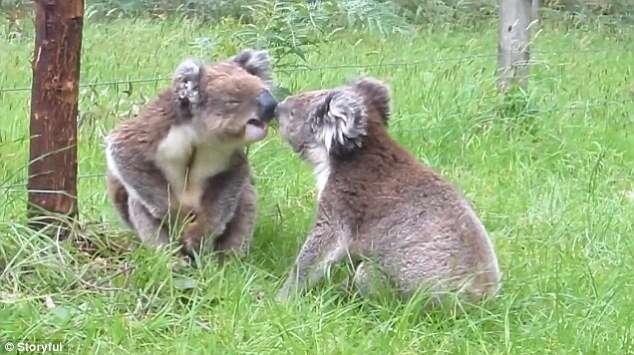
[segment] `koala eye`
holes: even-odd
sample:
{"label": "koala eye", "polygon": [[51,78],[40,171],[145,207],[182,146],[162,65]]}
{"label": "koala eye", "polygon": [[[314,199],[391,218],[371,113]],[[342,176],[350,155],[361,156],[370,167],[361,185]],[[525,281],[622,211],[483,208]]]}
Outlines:
{"label": "koala eye", "polygon": [[242,103],[242,101],[238,100],[227,100],[226,102],[225,100],[225,105],[230,109],[234,109],[241,105]]}

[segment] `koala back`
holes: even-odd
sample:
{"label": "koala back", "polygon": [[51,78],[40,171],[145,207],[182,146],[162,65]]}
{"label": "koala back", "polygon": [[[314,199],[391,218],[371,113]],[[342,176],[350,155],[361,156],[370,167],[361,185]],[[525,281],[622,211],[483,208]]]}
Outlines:
{"label": "koala back", "polygon": [[[326,172],[319,181],[319,214],[335,225],[346,225],[352,255],[375,259],[397,282],[401,291],[407,295],[426,284],[435,291],[460,290],[477,297],[495,294],[499,285],[500,276],[496,255],[483,224],[458,188],[429,167],[419,162],[389,135],[387,129],[390,113],[388,88],[378,81],[366,78],[335,90],[304,93],[281,104],[281,124],[283,133],[317,168],[317,176],[322,170]],[[302,123],[298,116],[310,124],[310,129],[299,130],[294,127]]]}

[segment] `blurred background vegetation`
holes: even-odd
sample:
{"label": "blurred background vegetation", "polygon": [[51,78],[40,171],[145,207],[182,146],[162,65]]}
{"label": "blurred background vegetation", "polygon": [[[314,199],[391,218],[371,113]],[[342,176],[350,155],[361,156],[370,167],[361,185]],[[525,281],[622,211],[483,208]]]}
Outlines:
{"label": "blurred background vegetation", "polygon": [[[252,12],[263,7],[311,6],[323,5],[328,8],[329,14],[339,18],[351,15],[353,11],[357,15],[373,13],[400,17],[412,24],[422,24],[439,21],[447,21],[468,18],[488,17],[496,13],[499,0],[395,0],[391,1],[379,0],[308,0],[301,1],[283,0],[86,0],[87,14],[106,18],[119,17],[162,17],[176,15],[191,16],[211,21],[229,17],[249,23],[266,14]],[[542,6],[547,10],[558,12],[566,12],[572,16],[621,15],[631,16],[634,11],[634,1],[630,0],[542,0]],[[32,1],[20,0],[0,0],[2,10],[25,8],[31,5]]]}
{"label": "blurred background vegetation", "polygon": [[[336,33],[343,31],[348,35],[357,32],[371,32],[386,36],[396,33],[406,33],[426,27],[445,28],[492,26],[498,15],[499,0],[246,0],[86,0],[85,18],[89,21],[111,21],[124,18],[173,20],[178,21],[188,19],[204,25],[222,25],[228,29],[236,29],[231,39],[236,45],[270,49],[276,61],[276,66],[281,67],[292,57],[304,59],[308,48],[314,48],[316,44],[330,41]],[[552,24],[558,24],[568,27],[581,27],[589,24],[617,28],[624,24],[634,24],[634,0],[542,0],[541,16]],[[0,9],[4,35],[10,38],[20,37],[25,29],[31,27],[32,1],[18,0],[0,0]],[[218,38],[203,38],[193,46],[214,47]]]}
{"label": "blurred background vegetation", "polygon": [[[467,23],[473,20],[496,16],[500,0],[395,0],[391,1],[379,0],[86,0],[86,14],[91,17],[104,18],[139,17],[159,17],[182,16],[193,17],[205,21],[218,21],[229,18],[245,23],[256,23],[272,12],[293,10],[301,13],[308,10],[319,10],[320,15],[326,15],[333,26],[342,25],[382,26],[383,22],[400,21],[412,25],[420,25],[441,22]],[[545,16],[556,16],[570,18],[579,18],[621,15],[624,19],[634,17],[634,0],[541,0]],[[19,0],[0,0],[0,8],[8,17],[24,15],[33,1]],[[376,24],[379,15],[382,23]]]}
{"label": "blurred background vegetation", "polygon": [[[544,20],[533,35],[528,91],[502,96],[495,88],[498,0],[344,0],[340,1],[272,0],[87,0],[82,48],[78,154],[80,223],[71,240],[61,244],[29,229],[25,211],[29,156],[29,114],[34,36],[31,2],[0,0],[0,285],[0,339],[53,339],[66,342],[69,353],[160,354],[238,353],[415,354],[426,352],[457,354],[634,354],[634,293],[631,288],[634,271],[634,63],[634,0],[542,0]],[[291,93],[338,86],[363,74],[390,82],[394,104],[389,133],[421,161],[430,165],[459,186],[478,211],[495,244],[504,278],[499,300],[467,313],[459,310],[422,316],[421,302],[365,301],[347,293],[333,271],[333,282],[285,307],[271,301],[311,226],[315,197],[312,169],[297,158],[276,133],[248,149],[260,197],[256,235],[250,258],[221,267],[210,262],[199,268],[177,267],[171,250],[156,251],[140,247],[137,239],[120,223],[105,194],[104,136],[117,123],[137,115],[147,101],[169,86],[170,74],[182,59],[191,56],[210,62],[227,58],[246,46],[268,48],[275,59],[275,80],[280,92]]]}

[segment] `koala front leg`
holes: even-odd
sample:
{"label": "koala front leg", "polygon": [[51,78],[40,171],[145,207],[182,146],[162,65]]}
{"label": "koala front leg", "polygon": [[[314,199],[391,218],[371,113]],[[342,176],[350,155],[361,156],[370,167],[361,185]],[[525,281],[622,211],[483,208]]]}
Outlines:
{"label": "koala front leg", "polygon": [[129,195],[144,205],[150,214],[157,219],[163,219],[169,211],[170,201],[170,193],[167,181],[161,172],[152,161],[148,160],[145,156],[145,152],[124,148],[116,141],[112,141],[108,143],[106,151],[106,156],[109,168],[125,187]]}
{"label": "koala front leg", "polygon": [[216,239],[214,250],[218,252],[221,260],[230,253],[234,253],[241,257],[248,253],[255,226],[257,197],[254,187],[250,181],[244,185],[241,193],[240,200],[233,217],[228,223],[224,232]]}
{"label": "koala front leg", "polygon": [[331,265],[339,261],[348,255],[349,237],[342,229],[338,230],[331,225],[326,221],[319,221],[318,221],[304,244],[284,284],[277,294],[277,300],[283,302],[289,299],[292,295],[301,291],[317,283],[328,271]]}
{"label": "koala front leg", "polygon": [[242,189],[244,185],[248,181],[249,175],[245,174],[245,170],[239,168],[234,171],[230,170],[226,172],[213,177],[208,180],[206,188],[201,198],[200,207],[195,210],[195,219],[185,230],[180,240],[183,247],[182,251],[187,255],[192,256],[195,252],[199,252],[205,245],[213,245],[213,239],[219,236],[225,231],[227,224],[234,217],[240,198]]}

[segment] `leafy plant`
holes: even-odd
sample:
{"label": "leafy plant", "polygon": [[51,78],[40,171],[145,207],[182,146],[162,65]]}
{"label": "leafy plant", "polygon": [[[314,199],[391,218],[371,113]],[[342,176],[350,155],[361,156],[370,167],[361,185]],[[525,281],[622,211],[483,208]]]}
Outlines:
{"label": "leafy plant", "polygon": [[[87,0],[87,16],[99,18],[139,17],[155,17],[164,18],[169,16],[195,18],[203,22],[216,22],[229,18],[261,28],[263,15],[272,16],[271,10],[280,11],[282,16],[292,7],[295,11],[291,13],[299,15],[317,11],[329,18],[323,31],[335,28],[358,29],[383,34],[407,32],[411,24],[422,25],[437,24],[471,26],[485,19],[497,17],[499,0],[311,0],[167,0]],[[634,21],[634,3],[630,0],[543,0],[542,7],[550,12],[564,14],[553,18],[560,20],[571,20],[576,21],[576,17],[595,19],[602,16],[616,17],[628,21]],[[23,0],[1,0],[0,9],[10,7],[14,4],[22,5],[30,2]],[[298,19],[290,18],[289,22],[296,23]],[[258,12],[265,9],[264,13]]]}
{"label": "leafy plant", "polygon": [[341,1],[335,1],[331,3],[336,5],[333,14],[338,14],[343,20],[343,25],[347,28],[359,28],[384,35],[395,33],[405,33],[409,31],[409,26],[404,18],[398,15],[398,6],[391,1],[363,0],[345,0]]}
{"label": "leafy plant", "polygon": [[234,34],[234,38],[242,45],[257,48],[267,48],[273,55],[276,60],[276,65],[283,64],[285,59],[290,55],[295,55],[305,60],[309,49],[326,40],[334,31],[329,32],[328,21],[329,17],[324,7],[319,4],[310,4],[298,1],[282,0],[257,0],[252,5],[243,6],[251,16],[251,22]]}

